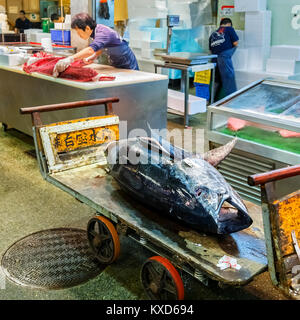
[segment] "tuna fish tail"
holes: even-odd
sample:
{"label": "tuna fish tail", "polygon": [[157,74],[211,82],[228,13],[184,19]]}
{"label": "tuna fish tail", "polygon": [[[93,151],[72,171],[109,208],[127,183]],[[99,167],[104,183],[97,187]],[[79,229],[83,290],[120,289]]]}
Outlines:
{"label": "tuna fish tail", "polygon": [[216,149],[210,151],[204,154],[204,160],[211,164],[212,166],[216,167],[231,153],[234,148],[236,144],[238,139],[236,138],[232,140],[232,141],[225,145]]}

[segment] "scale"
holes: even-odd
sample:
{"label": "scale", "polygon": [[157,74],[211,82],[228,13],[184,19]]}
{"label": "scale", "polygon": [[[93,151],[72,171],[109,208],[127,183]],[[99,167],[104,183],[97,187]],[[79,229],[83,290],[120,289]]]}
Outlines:
{"label": "scale", "polygon": [[170,52],[171,41],[173,32],[173,27],[179,26],[180,24],[180,16],[178,15],[168,15],[167,18],[168,36],[167,34],[167,46],[166,53],[169,54]]}
{"label": "scale", "polygon": [[180,25],[180,15],[168,15],[167,18],[168,35],[167,36],[167,49],[155,49],[154,55],[162,60],[167,64],[175,64],[189,66],[209,63],[213,58],[217,58],[217,55],[213,55],[210,53],[202,53],[180,52],[174,52],[170,54],[171,41],[172,41],[173,28]]}

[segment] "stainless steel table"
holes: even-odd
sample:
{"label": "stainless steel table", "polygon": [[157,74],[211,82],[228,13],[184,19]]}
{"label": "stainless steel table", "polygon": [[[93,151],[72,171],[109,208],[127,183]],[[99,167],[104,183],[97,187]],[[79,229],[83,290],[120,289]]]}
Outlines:
{"label": "stainless steel table", "polygon": [[[211,91],[211,96],[210,103],[213,104],[214,102],[215,73],[216,63],[205,63],[204,61],[210,59],[217,58],[217,55],[205,55],[203,54],[200,56],[194,53],[193,56],[198,58],[196,63],[191,59],[187,59],[179,58],[176,54],[174,57],[168,56],[160,55],[166,60],[168,59],[165,57],[170,57],[170,61],[173,57],[173,62],[168,62],[167,60],[163,65],[159,64],[155,64],[155,73],[157,73],[158,68],[163,68],[179,70],[182,72],[181,85],[181,91],[185,94],[184,105],[184,124],[186,128],[189,126],[189,91],[190,87],[189,78],[189,72],[197,72],[209,70],[212,70]],[[188,64],[184,64],[187,62]]]}
{"label": "stainless steel table", "polygon": [[[27,134],[32,135],[32,126],[30,116],[21,116],[19,113],[19,108],[24,107],[90,100],[118,96],[121,101],[114,107],[115,113],[119,116],[122,126],[120,126],[120,137],[123,139],[127,138],[129,133],[135,134],[132,130],[139,129],[146,133],[135,133],[140,135],[145,134],[150,135],[149,124],[151,128],[161,130],[166,128],[167,124],[167,96],[168,80],[167,76],[160,75],[131,70],[118,69],[108,66],[94,64],[89,66],[101,74],[114,76],[117,78],[113,81],[101,82],[92,82],[84,83],[57,78],[35,73],[29,74],[23,72],[21,67],[16,67],[0,66],[0,122]],[[92,117],[102,115],[102,109],[90,109],[89,107],[82,110],[66,110],[43,115],[45,123],[52,123],[64,120]]]}

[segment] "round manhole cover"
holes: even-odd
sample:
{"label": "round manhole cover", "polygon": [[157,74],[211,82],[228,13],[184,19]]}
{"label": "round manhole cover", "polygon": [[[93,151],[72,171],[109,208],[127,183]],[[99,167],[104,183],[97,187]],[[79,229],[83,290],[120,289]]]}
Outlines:
{"label": "round manhole cover", "polygon": [[20,240],[14,244],[7,250],[2,259],[2,267],[5,274],[8,278],[17,284],[34,288],[57,289],[69,288],[85,282],[101,273],[104,268],[95,260],[88,243],[86,231],[82,230],[64,228],[66,229],[55,229],[43,231],[30,235]]}

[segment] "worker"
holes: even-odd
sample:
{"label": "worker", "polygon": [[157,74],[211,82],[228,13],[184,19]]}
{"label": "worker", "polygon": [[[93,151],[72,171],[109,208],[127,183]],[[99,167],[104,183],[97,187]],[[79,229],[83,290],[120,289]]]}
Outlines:
{"label": "worker", "polygon": [[19,13],[19,17],[16,21],[15,24],[15,33],[23,33],[25,32],[23,31],[31,28],[31,24],[30,20],[26,18],[26,14],[24,10],[21,10]]}
{"label": "worker", "polygon": [[233,27],[231,19],[227,18],[221,20],[219,29],[212,33],[209,39],[209,45],[210,51],[214,54],[218,55],[218,58],[213,62],[217,62],[216,82],[221,83],[224,90],[226,96],[231,94],[237,91],[234,68],[232,61],[232,57],[237,48],[239,39]]}
{"label": "worker", "polygon": [[79,13],[72,20],[72,29],[75,29],[80,38],[87,40],[92,37],[93,42],[86,48],[74,55],[58,61],[54,69],[53,75],[57,77],[60,73],[65,71],[74,61],[83,59],[86,64],[92,63],[100,54],[106,53],[108,57],[108,61],[113,67],[126,69],[137,70],[139,69],[136,57],[129,47],[127,42],[121,38],[117,32],[110,28],[101,24],[97,24],[87,13]]}

